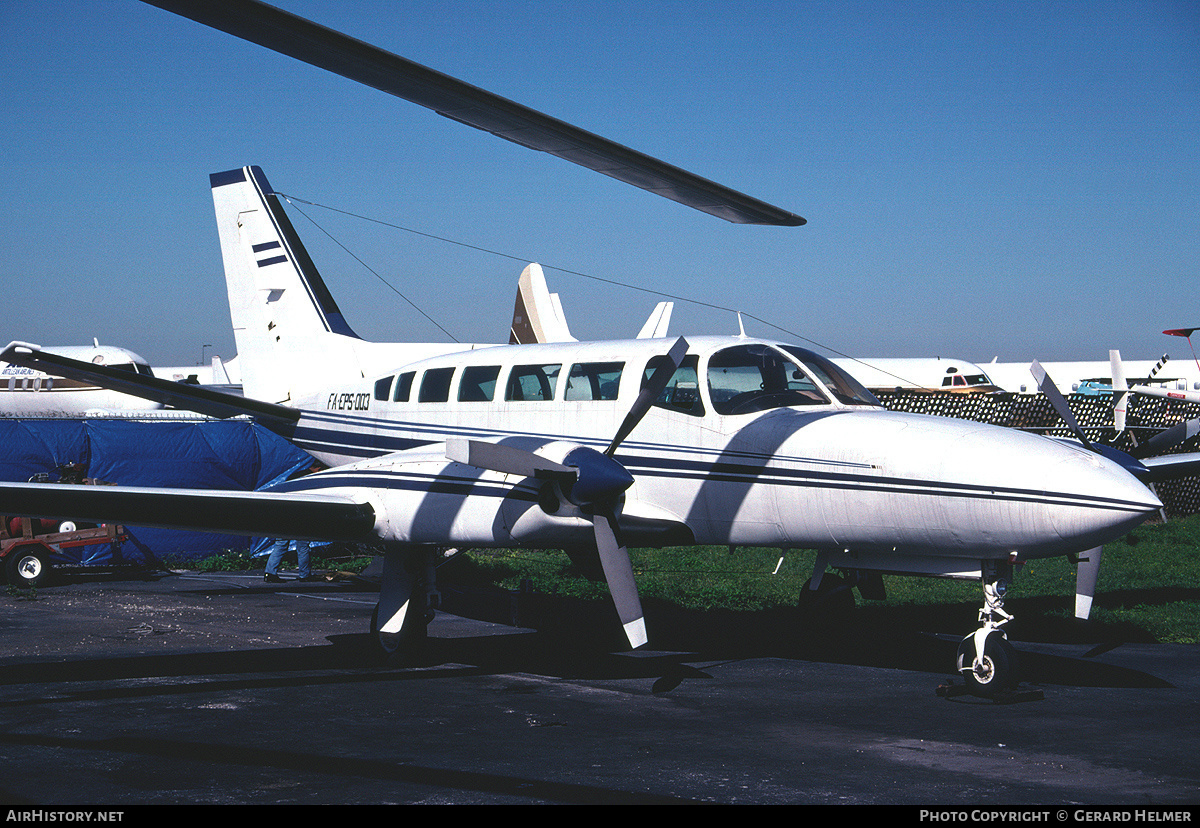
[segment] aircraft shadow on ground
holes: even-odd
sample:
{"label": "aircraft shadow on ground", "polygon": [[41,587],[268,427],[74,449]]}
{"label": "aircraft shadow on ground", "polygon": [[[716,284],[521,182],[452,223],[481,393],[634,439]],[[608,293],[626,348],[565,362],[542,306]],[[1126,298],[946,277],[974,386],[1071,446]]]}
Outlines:
{"label": "aircraft shadow on ground", "polygon": [[[184,693],[227,687],[306,685],[388,681],[420,681],[439,677],[494,674],[515,671],[574,679],[647,679],[655,692],[668,692],[685,680],[712,678],[700,665],[758,658],[775,658],[922,672],[951,677],[959,639],[974,628],[976,607],[961,604],[902,607],[860,606],[846,614],[812,616],[792,607],[753,612],[687,610],[657,600],[644,601],[650,640],[647,652],[630,657],[610,602],[527,595],[518,604],[510,592],[447,592],[446,611],[469,618],[522,627],[529,631],[477,636],[431,636],[412,659],[388,662],[381,660],[369,633],[329,636],[327,645],[286,648],[134,656],[6,665],[0,684],[97,682],[158,677],[209,677],[206,682],[112,688],[78,688],[88,696]],[[1091,661],[1087,655],[1145,639],[1145,633],[1121,626],[1089,627],[1074,619],[1050,614],[1061,602],[1054,599],[1026,599],[1011,606],[1021,623],[1011,637],[1019,654],[1024,682],[1067,686],[1140,688],[1171,687],[1167,681],[1142,671]],[[1022,650],[1021,641],[1080,644],[1079,658]]]}

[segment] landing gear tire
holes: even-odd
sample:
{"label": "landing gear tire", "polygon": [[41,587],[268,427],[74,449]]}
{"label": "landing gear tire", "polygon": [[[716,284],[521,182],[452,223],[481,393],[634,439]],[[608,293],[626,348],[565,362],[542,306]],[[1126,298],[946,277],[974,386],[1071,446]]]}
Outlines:
{"label": "landing gear tire", "polygon": [[422,656],[427,637],[427,626],[430,619],[429,614],[423,611],[409,611],[399,633],[384,633],[380,631],[379,616],[379,608],[377,604],[371,615],[370,631],[378,652],[385,664],[396,666],[415,663]]}
{"label": "landing gear tire", "polygon": [[21,588],[35,588],[44,584],[49,574],[50,566],[43,549],[37,546],[30,546],[17,548],[10,551],[7,557],[7,576],[9,584]]}
{"label": "landing gear tire", "polygon": [[822,576],[818,590],[810,590],[811,580],[806,582],[800,593],[797,605],[801,633],[809,635],[827,643],[845,638],[854,627],[856,603],[852,584],[841,576],[828,572]]}
{"label": "landing gear tire", "polygon": [[856,604],[851,583],[837,574],[825,573],[817,590],[811,590],[811,579],[804,583],[797,605],[803,610],[815,613],[830,614],[850,613]]}
{"label": "landing gear tire", "polygon": [[994,698],[1000,694],[1014,690],[1018,683],[1017,654],[1007,639],[997,633],[987,637],[984,647],[983,656],[978,667],[974,667],[976,652],[975,635],[968,636],[959,644],[957,661],[958,667],[968,689],[972,694],[984,698]]}

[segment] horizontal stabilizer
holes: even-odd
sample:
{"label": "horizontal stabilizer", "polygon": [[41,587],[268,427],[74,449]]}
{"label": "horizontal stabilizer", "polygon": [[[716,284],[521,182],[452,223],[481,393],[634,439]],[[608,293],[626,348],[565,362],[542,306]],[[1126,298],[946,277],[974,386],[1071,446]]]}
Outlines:
{"label": "horizontal stabilizer", "polygon": [[288,407],[262,402],[196,385],[180,383],[102,365],[84,362],[42,350],[39,346],[22,342],[12,342],[0,355],[0,360],[59,376],[82,381],[123,393],[155,401],[180,409],[222,419],[237,416],[252,416],[280,422],[295,423],[299,418],[299,412]]}
{"label": "horizontal stabilizer", "polygon": [[337,495],[130,487],[117,486],[16,483],[4,482],[0,484],[0,501],[8,515],[51,518],[67,516],[80,521],[185,529],[239,535],[333,541],[373,540],[374,510],[367,504]]}
{"label": "horizontal stabilizer", "polygon": [[147,3],[425,107],[446,117],[532,149],[543,151],[731,222],[793,226],[806,224],[801,217],[421,65],[302,18],[254,0],[145,0]]}

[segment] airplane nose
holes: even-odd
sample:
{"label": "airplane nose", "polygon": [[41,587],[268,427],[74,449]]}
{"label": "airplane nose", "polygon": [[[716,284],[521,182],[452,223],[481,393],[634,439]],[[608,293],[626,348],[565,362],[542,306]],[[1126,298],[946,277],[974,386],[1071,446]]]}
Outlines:
{"label": "airplane nose", "polygon": [[1056,473],[1048,478],[1057,482],[1053,490],[1048,488],[1047,496],[1052,498],[1052,491],[1076,494],[1062,498],[1062,503],[1050,511],[1051,523],[1062,540],[1092,548],[1119,538],[1160,510],[1164,505],[1151,490],[1117,462],[1085,449],[1064,445],[1065,454],[1057,463]]}
{"label": "airplane nose", "polygon": [[867,414],[789,421],[780,415],[775,424],[763,418],[762,425],[792,426],[789,437],[775,443],[779,478],[791,485],[774,487],[778,518],[793,544],[836,545],[863,555],[881,550],[886,555],[945,556],[965,559],[1016,555],[1023,559],[1059,556],[1082,552],[1119,538],[1163,507],[1157,496],[1120,464],[1078,445],[988,424],[897,412],[875,411]]}

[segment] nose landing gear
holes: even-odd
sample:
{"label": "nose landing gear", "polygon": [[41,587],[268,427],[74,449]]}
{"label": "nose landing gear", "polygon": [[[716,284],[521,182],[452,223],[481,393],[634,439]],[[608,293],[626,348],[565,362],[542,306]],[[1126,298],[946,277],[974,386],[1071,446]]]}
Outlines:
{"label": "nose landing gear", "polygon": [[981,576],[984,595],[984,605],[979,614],[980,628],[963,639],[958,648],[956,669],[963,676],[965,687],[961,692],[953,692],[954,688],[938,688],[943,695],[960,695],[962,691],[986,699],[1015,701],[1042,697],[1039,691],[1026,694],[1016,694],[1019,678],[1017,654],[1009,641],[1003,628],[1014,617],[1003,609],[1008,584],[1012,578],[1012,564],[1005,561],[982,561]]}

